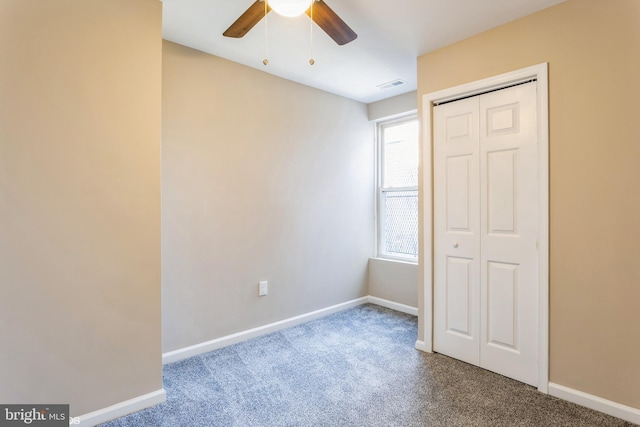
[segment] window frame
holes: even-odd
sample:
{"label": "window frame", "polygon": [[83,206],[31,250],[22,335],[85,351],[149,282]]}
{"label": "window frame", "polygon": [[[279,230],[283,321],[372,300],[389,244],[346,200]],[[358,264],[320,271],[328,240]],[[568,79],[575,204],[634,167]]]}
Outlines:
{"label": "window frame", "polygon": [[[384,235],[386,222],[385,193],[393,192],[414,191],[418,192],[419,176],[415,186],[393,187],[383,187],[384,179],[385,150],[384,131],[385,128],[409,122],[417,122],[419,127],[420,126],[417,112],[411,112],[395,118],[379,120],[376,124],[376,199],[376,258],[405,262],[414,264],[418,264],[419,252],[415,256],[395,254],[389,254],[384,251],[385,245]],[[418,146],[419,144],[419,134],[418,136]],[[419,161],[419,152],[418,154],[418,163]],[[419,234],[417,238],[419,241]]]}

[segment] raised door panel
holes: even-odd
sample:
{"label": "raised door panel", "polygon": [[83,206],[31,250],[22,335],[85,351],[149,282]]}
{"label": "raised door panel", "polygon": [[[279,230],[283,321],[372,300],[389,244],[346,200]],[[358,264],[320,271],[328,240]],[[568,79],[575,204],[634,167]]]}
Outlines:
{"label": "raised door panel", "polygon": [[489,345],[508,350],[518,352],[518,265],[493,262],[488,262],[487,293],[487,341]]}
{"label": "raised door panel", "polygon": [[459,156],[453,156],[446,158],[446,199],[445,226],[448,233],[457,232],[472,233],[471,222],[471,208],[469,201],[472,190],[471,186],[472,184],[470,173],[471,163],[475,160],[471,154]]}
{"label": "raised door panel", "polygon": [[513,236],[517,236],[518,221],[517,196],[517,183],[516,178],[517,174],[518,150],[508,150],[496,151],[487,153],[486,170],[487,179],[486,183],[487,233]]}
{"label": "raised door panel", "polygon": [[472,327],[471,292],[473,284],[471,277],[472,267],[471,269],[472,260],[464,258],[451,257],[447,257],[446,276],[445,282],[446,310],[446,333],[460,334],[467,338],[472,338]]}

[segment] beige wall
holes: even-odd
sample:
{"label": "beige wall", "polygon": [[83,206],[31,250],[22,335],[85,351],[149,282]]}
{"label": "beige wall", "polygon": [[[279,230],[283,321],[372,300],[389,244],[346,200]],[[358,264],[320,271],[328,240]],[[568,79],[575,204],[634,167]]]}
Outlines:
{"label": "beige wall", "polygon": [[640,3],[636,0],[570,0],[562,4],[420,57],[418,63],[419,95],[543,62],[549,62],[550,113],[550,381],[640,409],[640,309],[640,269],[636,266],[640,255],[638,240],[640,233],[640,198],[637,193],[640,180],[640,128],[637,124],[640,89]]}
{"label": "beige wall", "polygon": [[161,389],[160,273],[160,179],[161,3],[156,0],[50,0],[1,0],[0,5],[0,294],[0,403],[70,403],[73,417]]}
{"label": "beige wall", "polygon": [[[256,70],[169,42],[164,42],[163,57],[162,233],[163,245],[163,344],[165,352],[192,345],[367,295],[367,263],[374,250],[374,190],[373,183],[374,149],[373,126],[368,120],[366,105],[281,79]],[[269,280],[270,294],[261,298],[256,295],[259,280]]]}
{"label": "beige wall", "polygon": [[415,90],[407,93],[375,102],[367,105],[369,120],[374,121],[389,119],[417,111],[417,94]]}
{"label": "beige wall", "polygon": [[414,308],[418,308],[418,264],[412,263],[402,262],[378,258],[371,258],[369,261],[369,278],[368,283],[370,296],[381,298],[390,301],[406,305]]}

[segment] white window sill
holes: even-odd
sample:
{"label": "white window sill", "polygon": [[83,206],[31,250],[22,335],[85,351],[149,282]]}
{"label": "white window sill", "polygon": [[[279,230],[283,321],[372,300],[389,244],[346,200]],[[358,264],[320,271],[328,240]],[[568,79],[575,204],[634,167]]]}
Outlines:
{"label": "white window sill", "polygon": [[416,260],[414,261],[396,258],[376,257],[370,257],[370,259],[378,261],[382,261],[401,264],[418,265],[418,261]]}

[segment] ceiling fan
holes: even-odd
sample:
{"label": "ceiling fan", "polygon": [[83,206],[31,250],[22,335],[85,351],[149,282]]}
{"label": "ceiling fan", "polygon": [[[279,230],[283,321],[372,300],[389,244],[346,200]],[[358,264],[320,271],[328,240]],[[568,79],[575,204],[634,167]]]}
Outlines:
{"label": "ceiling fan", "polygon": [[[356,39],[358,35],[322,0],[314,0],[311,2],[307,1],[304,7],[308,4],[312,5],[306,9],[306,14],[339,45],[344,45]],[[222,34],[227,37],[241,38],[251,30],[266,14],[272,10],[272,5],[277,13],[276,0],[257,0]]]}

